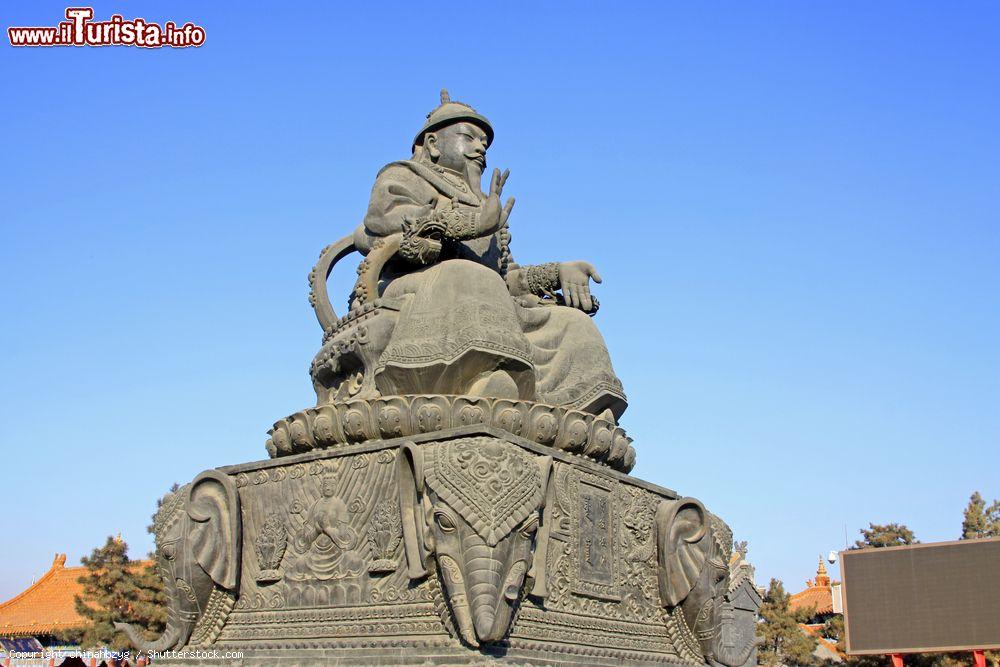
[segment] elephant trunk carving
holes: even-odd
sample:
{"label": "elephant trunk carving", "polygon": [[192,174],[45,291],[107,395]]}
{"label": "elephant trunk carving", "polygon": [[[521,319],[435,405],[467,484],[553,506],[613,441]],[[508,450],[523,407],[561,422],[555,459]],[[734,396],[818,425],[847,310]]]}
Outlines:
{"label": "elephant trunk carving", "polygon": [[498,606],[502,604],[500,596],[501,572],[505,565],[502,559],[494,557],[484,542],[468,547],[469,579],[469,591],[471,598],[471,611],[474,619],[476,636],[486,643],[500,638],[494,630],[499,610]]}
{"label": "elephant trunk carving", "polygon": [[[239,499],[233,482],[222,473],[213,470],[202,473],[192,483],[165,497],[154,520],[156,539],[156,563],[163,582],[168,605],[166,626],[162,635],[154,641],[147,641],[138,627],[123,623],[115,623],[116,629],[122,631],[137,649],[149,652],[175,649],[189,643],[199,622],[203,620],[212,595],[234,595],[238,589],[241,534]],[[224,614],[228,609],[227,605],[215,605]]]}
{"label": "elephant trunk carving", "polygon": [[130,624],[120,623],[115,623],[116,628],[124,633],[131,644],[139,650],[149,653],[162,652],[183,644],[180,629],[172,614],[168,614],[167,626],[163,634],[155,641],[147,641],[140,631]]}
{"label": "elephant trunk carving", "polygon": [[717,662],[728,667],[739,667],[747,662],[750,658],[752,652],[763,640],[759,638],[758,637],[741,647],[735,647],[723,646],[718,649],[718,653],[715,658]]}
{"label": "elephant trunk carving", "polygon": [[501,542],[492,549],[483,541],[472,538],[465,548],[468,571],[467,588],[470,601],[469,610],[474,621],[475,638],[482,643],[494,642],[503,638],[509,625],[514,605],[519,599],[526,570],[524,558],[511,561],[512,551],[510,542]]}
{"label": "elephant trunk carving", "polygon": [[[182,637],[184,627],[178,618],[177,610],[171,604],[168,608],[166,625],[163,634],[157,639],[153,641],[148,641],[137,627],[126,623],[115,623],[116,628],[124,633],[131,644],[139,650],[149,653],[156,652],[162,652],[183,644],[190,635],[193,625],[187,628],[186,635]],[[172,578],[165,578],[164,583],[164,591],[169,601],[175,599],[176,593],[176,585]]]}
{"label": "elephant trunk carving", "polygon": [[533,457],[514,445],[490,438],[467,438],[424,446],[406,445],[399,459],[400,508],[403,514],[405,548],[411,578],[428,575],[430,563],[435,563],[458,636],[472,647],[499,641],[506,636],[532,561],[535,537],[551,466],[551,457]]}

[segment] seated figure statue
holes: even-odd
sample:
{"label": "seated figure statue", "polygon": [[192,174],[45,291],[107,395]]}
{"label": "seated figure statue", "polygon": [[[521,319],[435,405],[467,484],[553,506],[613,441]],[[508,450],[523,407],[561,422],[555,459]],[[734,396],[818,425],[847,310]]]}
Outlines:
{"label": "seated figure statue", "polygon": [[377,175],[365,219],[352,236],[328,248],[311,277],[314,307],[318,289],[325,300],[325,279],[338,259],[354,249],[365,255],[346,316],[337,320],[329,313],[324,344],[311,369],[320,403],[357,398],[419,394],[464,395],[539,402],[618,418],[626,408],[626,398],[613,369],[604,340],[591,319],[599,304],[590,292],[589,281],[602,282],[593,265],[580,261],[518,267],[511,255],[508,222],[514,200],[500,201],[508,172],[493,171],[488,192],[481,192],[481,180],[494,131],[488,120],[469,106],[452,100],[442,91],[441,105],[432,111],[413,141],[411,159],[389,163]]}

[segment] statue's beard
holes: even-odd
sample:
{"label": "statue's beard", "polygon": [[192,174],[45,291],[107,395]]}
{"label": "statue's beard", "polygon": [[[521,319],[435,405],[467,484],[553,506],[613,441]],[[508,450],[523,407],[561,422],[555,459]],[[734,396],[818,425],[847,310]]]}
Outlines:
{"label": "statue's beard", "polygon": [[465,161],[465,178],[470,187],[477,190],[481,190],[481,180],[483,172],[485,168],[485,155],[481,162],[467,157]]}
{"label": "statue's beard", "polygon": [[[463,168],[458,172],[450,167],[444,167],[455,173],[459,174],[474,191],[481,191],[482,179],[482,175],[485,170],[486,164],[486,157],[481,155],[479,160],[472,156],[464,155],[462,157]],[[417,156],[418,160],[441,165],[441,160],[432,158],[428,153],[425,152]]]}

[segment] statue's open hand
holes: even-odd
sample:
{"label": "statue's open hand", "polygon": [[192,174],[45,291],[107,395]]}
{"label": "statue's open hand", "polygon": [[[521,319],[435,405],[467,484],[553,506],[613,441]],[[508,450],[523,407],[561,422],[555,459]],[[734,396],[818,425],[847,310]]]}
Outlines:
{"label": "statue's open hand", "polygon": [[506,223],[515,202],[514,197],[508,198],[501,208],[500,198],[504,184],[509,176],[509,169],[502,172],[495,168],[491,180],[489,193],[482,207],[479,224],[480,231],[484,236],[493,233]]}
{"label": "statue's open hand", "polygon": [[601,283],[602,279],[593,265],[584,261],[574,261],[559,264],[559,277],[560,287],[565,304],[588,313],[596,311],[596,300],[590,295],[589,280],[593,279],[595,283]]}

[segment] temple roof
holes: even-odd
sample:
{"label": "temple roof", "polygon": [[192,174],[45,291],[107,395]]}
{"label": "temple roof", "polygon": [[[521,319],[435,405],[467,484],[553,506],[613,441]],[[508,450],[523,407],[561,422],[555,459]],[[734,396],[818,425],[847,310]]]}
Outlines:
{"label": "temple roof", "polygon": [[821,659],[830,660],[834,662],[843,662],[847,656],[838,649],[835,643],[823,637],[822,633],[823,625],[815,625],[799,624],[799,627],[806,633],[814,637],[817,641],[817,646],[814,652],[815,656]]}
{"label": "temple roof", "polygon": [[[78,580],[88,572],[86,566],[65,567],[66,554],[56,553],[50,570],[20,594],[0,604],[0,637],[37,637],[82,627],[88,622],[76,612],[75,597],[84,595],[83,585]],[[143,568],[152,564],[149,560],[130,561],[129,568]]]}
{"label": "temple roof", "polygon": [[49,570],[26,590],[0,605],[0,636],[8,637],[45,635],[68,629],[81,627],[86,621],[75,610],[75,597],[83,592],[83,585],[76,581],[87,572],[85,567],[65,567],[66,555],[57,553]]}
{"label": "temple roof", "polygon": [[806,589],[790,596],[790,610],[795,611],[815,606],[816,615],[820,615],[833,613],[833,598],[831,582],[821,556],[820,558],[815,580],[808,580]]}

